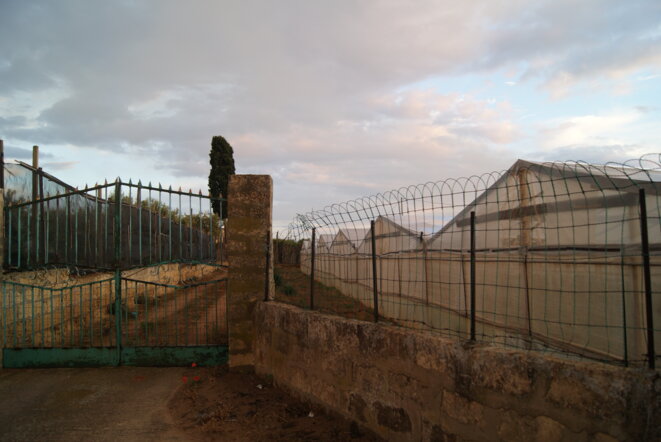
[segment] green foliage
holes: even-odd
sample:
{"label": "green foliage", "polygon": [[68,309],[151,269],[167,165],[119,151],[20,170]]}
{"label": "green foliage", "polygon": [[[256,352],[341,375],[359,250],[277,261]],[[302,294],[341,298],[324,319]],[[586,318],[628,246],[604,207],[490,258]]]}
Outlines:
{"label": "green foliage", "polygon": [[[233,149],[223,136],[214,136],[211,143],[210,160],[211,169],[208,182],[210,194],[214,197],[222,196],[223,198],[227,198],[229,176],[235,174],[235,168],[233,154]],[[227,203],[225,199],[222,203],[222,213],[220,201],[212,201],[213,213],[227,217]]]}
{"label": "green foliage", "polygon": [[276,287],[280,287],[282,284],[282,276],[278,270],[274,270],[274,282]]}
{"label": "green foliage", "polygon": [[284,247],[292,247],[298,250],[300,250],[301,246],[302,246],[303,240],[296,241],[289,239],[281,239],[275,238],[273,239],[274,245]]}
{"label": "green foliage", "polygon": [[283,287],[283,293],[287,296],[292,296],[296,294],[296,292],[294,288],[291,285],[287,284]]}
{"label": "green foliage", "polygon": [[[140,205],[143,209],[158,215],[164,219],[171,219],[173,223],[188,226],[192,225],[194,229],[198,229],[206,233],[210,233],[212,229],[214,238],[219,238],[221,233],[220,224],[220,219],[217,214],[201,213],[192,214],[180,213],[179,208],[172,208],[163,202],[153,198],[140,201]],[[137,200],[125,195],[121,198],[123,205],[137,206]],[[108,201],[112,202],[111,197]]]}

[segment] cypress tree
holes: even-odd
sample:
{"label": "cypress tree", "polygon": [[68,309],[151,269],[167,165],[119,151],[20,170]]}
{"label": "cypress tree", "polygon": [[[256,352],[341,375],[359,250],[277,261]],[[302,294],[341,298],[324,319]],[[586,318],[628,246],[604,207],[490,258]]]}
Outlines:
{"label": "cypress tree", "polygon": [[[233,149],[224,137],[220,136],[213,136],[211,144],[210,159],[211,170],[209,176],[209,191],[212,197],[218,197],[220,194],[225,199],[222,204],[222,217],[227,218],[227,204],[226,200],[227,196],[229,176],[235,174],[235,168],[233,154]],[[218,201],[212,201],[213,212],[220,215],[220,210],[221,206]]]}

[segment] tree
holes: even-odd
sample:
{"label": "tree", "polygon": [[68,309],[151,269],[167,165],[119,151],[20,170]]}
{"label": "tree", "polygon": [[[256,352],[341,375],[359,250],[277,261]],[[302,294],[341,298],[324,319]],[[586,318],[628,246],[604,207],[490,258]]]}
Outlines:
{"label": "tree", "polygon": [[210,159],[211,170],[209,176],[209,191],[212,197],[218,197],[220,194],[225,199],[222,203],[222,212],[220,211],[221,207],[220,202],[216,200],[212,202],[213,212],[225,218],[227,217],[227,197],[229,176],[235,174],[235,168],[233,154],[233,149],[224,137],[220,136],[213,136],[211,144]]}

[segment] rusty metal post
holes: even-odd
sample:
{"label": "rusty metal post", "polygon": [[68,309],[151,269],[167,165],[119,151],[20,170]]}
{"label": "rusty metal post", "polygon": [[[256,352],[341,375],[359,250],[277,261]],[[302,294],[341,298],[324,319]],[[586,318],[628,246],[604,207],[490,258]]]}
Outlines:
{"label": "rusty metal post", "polygon": [[316,238],[316,228],[312,228],[311,252],[311,263],[310,286],[310,299],[309,301],[311,311],[314,309],[314,297],[315,275],[315,260]]}
{"label": "rusty metal post", "polygon": [[376,250],[376,241],[375,222],[376,221],[372,220],[370,225],[371,233],[372,264],[373,288],[373,304],[374,322],[378,322],[379,316],[378,294],[377,279],[377,273]]}
{"label": "rusty metal post", "polygon": [[645,303],[646,311],[647,341],[648,365],[650,369],[655,369],[655,352],[654,333],[653,314],[650,261],[647,217],[645,194],[645,190],[641,188],[639,191],[640,217],[640,224],[642,252],[644,276]]}

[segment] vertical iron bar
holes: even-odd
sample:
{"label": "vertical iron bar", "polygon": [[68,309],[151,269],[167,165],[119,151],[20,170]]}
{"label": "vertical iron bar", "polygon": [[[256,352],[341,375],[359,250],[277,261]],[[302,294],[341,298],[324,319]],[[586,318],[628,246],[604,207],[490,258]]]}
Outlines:
{"label": "vertical iron bar", "polygon": [[[78,248],[79,230],[78,215],[80,207],[76,207],[75,211],[74,236],[74,242],[75,246],[74,259],[75,266],[79,264],[78,257],[78,252],[79,246]],[[75,205],[78,206],[78,204]]]}
{"label": "vertical iron bar", "polygon": [[26,327],[25,306],[26,302],[25,295],[26,288],[27,287],[23,286],[21,288],[21,292],[22,296],[21,297],[22,300],[21,305],[22,323],[22,327],[21,346],[23,347],[25,343],[25,338],[27,331]]}
{"label": "vertical iron bar", "polygon": [[8,302],[6,294],[6,284],[2,283],[2,317],[3,331],[2,348],[8,347],[7,336],[7,328],[8,318],[7,309],[8,311],[7,302]]}
{"label": "vertical iron bar", "polygon": [[105,204],[105,210],[104,231],[105,229],[104,236],[104,248],[103,253],[104,261],[104,265],[110,264],[109,254],[108,239],[109,235],[108,234],[108,220],[109,214],[110,204],[108,200],[108,190],[109,188],[106,181],[106,187],[104,188]]}
{"label": "vertical iron bar", "polygon": [[4,191],[4,142],[1,138],[0,141],[0,189],[1,187]]}
{"label": "vertical iron bar", "polygon": [[95,267],[99,268],[99,250],[98,246],[99,238],[99,219],[98,215],[99,209],[99,205],[100,189],[97,189],[94,201],[94,234],[93,232],[94,240],[94,254],[93,252],[94,259],[94,263]]}
{"label": "vertical iron bar", "polygon": [[192,197],[192,190],[189,189],[189,211],[190,215],[189,222],[189,260],[193,261],[193,220]]}
{"label": "vertical iron bar", "polygon": [[158,219],[157,218],[158,224],[157,242],[158,246],[158,255],[159,263],[163,262],[162,255],[162,217],[161,213],[162,209],[161,194],[162,188],[159,182],[158,199],[158,207],[157,211]]}
{"label": "vertical iron bar", "polygon": [[639,191],[640,217],[640,223],[642,250],[643,257],[645,296],[647,335],[648,359],[648,364],[650,369],[655,369],[655,350],[654,335],[653,312],[652,298],[651,277],[647,217],[645,194],[645,190],[641,188]]}
{"label": "vertical iron bar", "polygon": [[[200,308],[200,297],[198,291],[199,286],[195,284],[194,289],[194,306],[199,312]],[[194,322],[196,322],[195,331],[195,346],[199,345],[199,328],[197,325],[197,321]],[[195,318],[198,319],[199,321],[199,318]]]}
{"label": "vertical iron bar", "polygon": [[115,268],[120,268],[121,254],[121,212],[120,214],[121,206],[121,184],[118,179],[115,184],[115,197],[114,230],[114,246],[115,264]]}
{"label": "vertical iron bar", "polygon": [[65,224],[65,263],[69,265],[69,259],[70,237],[70,196],[66,195],[65,199],[66,203]]}
{"label": "vertical iron bar", "polygon": [[50,339],[50,346],[53,347],[55,346],[54,324],[54,304],[53,293],[53,289],[49,289],[50,295],[50,317],[51,321],[50,322],[51,326]]}
{"label": "vertical iron bar", "polygon": [[169,252],[169,261],[173,261],[172,252],[172,189],[170,185],[168,195],[168,230]]}
{"label": "vertical iron bar", "polygon": [[138,245],[139,263],[141,267],[143,265],[142,248],[142,211],[141,190],[142,192],[141,185],[141,180],[138,183],[137,195],[138,215]]}
{"label": "vertical iron bar", "polygon": [[47,201],[47,207],[45,213],[45,221],[46,225],[44,239],[44,246],[45,264],[48,264],[50,261],[49,257],[50,227],[50,214],[51,212],[50,207],[51,201]]}
{"label": "vertical iron bar", "polygon": [[470,339],[475,342],[475,296],[476,292],[475,287],[475,219],[475,212],[471,210],[470,219],[470,290]]}
{"label": "vertical iron bar", "polygon": [[74,313],[73,292],[73,288],[71,287],[67,290],[69,290],[69,328],[70,326],[69,335],[69,346],[73,347],[74,339],[74,329],[73,325]]}
{"label": "vertical iron bar", "polygon": [[87,191],[87,184],[85,188],[85,193],[81,194],[81,199],[83,203],[85,212],[84,211],[83,239],[84,237],[83,257],[85,265],[91,267],[93,264],[91,260],[91,236],[89,214],[89,203]]}
{"label": "vertical iron bar", "polygon": [[[181,193],[180,193],[178,194],[179,210],[178,214],[179,218],[177,222],[179,226],[179,260],[183,260],[183,218]],[[181,191],[181,187],[179,190]]]}
{"label": "vertical iron bar", "polygon": [[83,321],[83,308],[84,304],[83,297],[83,288],[81,285],[79,288],[79,309],[78,307],[79,323],[78,329],[79,337],[79,341],[81,348],[83,345],[84,332]]}
{"label": "vertical iron bar", "polygon": [[[38,196],[38,175],[37,171],[39,166],[39,150],[38,146],[33,146],[33,155],[32,164],[33,168],[32,177],[32,201],[31,208],[33,224],[32,225],[28,224],[28,256],[27,254],[28,265],[33,264],[33,266],[37,263],[38,253],[39,253],[37,236],[38,228],[37,220],[38,214],[38,208],[37,204]],[[30,248],[29,244],[29,240],[30,236],[34,242],[34,247]]]}
{"label": "vertical iron bar", "polygon": [[12,237],[12,215],[13,209],[5,207],[4,215],[6,221],[4,225],[8,232],[8,240],[5,236],[6,246],[5,250],[6,256],[6,260],[4,261],[6,266],[10,266],[12,262],[11,256],[12,242],[13,238]]}
{"label": "vertical iron bar", "polygon": [[22,222],[22,207],[18,207],[17,210],[18,223],[17,246],[17,254],[18,252],[17,261],[17,266],[20,267],[21,265],[22,240],[21,230]]}
{"label": "vertical iron bar", "polygon": [[625,287],[624,264],[624,249],[622,246],[621,251],[621,259],[620,263],[621,281],[622,303],[622,319],[623,341],[624,363],[625,367],[628,367],[628,344],[627,329],[626,306],[626,292]]}
{"label": "vertical iron bar", "polygon": [[44,204],[43,201],[44,195],[43,172],[41,167],[38,170],[39,189],[40,221],[39,225],[40,233],[39,237],[41,241],[41,250],[44,254],[43,261],[39,262],[44,265],[47,261],[46,251],[47,249],[47,244],[45,234]]}
{"label": "vertical iron bar", "polygon": [[184,295],[184,306],[185,314],[184,325],[185,323],[184,332],[184,341],[184,345],[188,345],[190,344],[189,337],[189,330],[190,326],[189,313],[188,292],[189,291],[185,288],[183,289]]}
{"label": "vertical iron bar", "polygon": [[310,309],[313,310],[314,308],[314,298],[315,276],[315,269],[316,235],[316,228],[312,229],[311,254],[311,262],[310,285]]}
{"label": "vertical iron bar", "polygon": [[93,301],[92,303],[93,295],[93,286],[91,283],[89,286],[88,298],[89,296],[89,321],[90,325],[89,336],[90,341],[89,342],[89,346],[92,347],[94,346],[94,335],[93,326],[94,322],[93,313]]}
{"label": "vertical iron bar", "polygon": [[265,276],[264,297],[264,301],[269,301],[269,297],[270,283],[269,279],[270,257],[270,251],[271,247],[270,236],[270,230],[267,230],[266,235],[266,245],[265,249],[266,253],[266,261]]}
{"label": "vertical iron bar", "polygon": [[133,216],[132,215],[133,211],[132,192],[132,182],[129,178],[128,192],[129,190],[128,209],[129,210],[128,217],[128,232],[127,236],[128,248],[128,257],[127,264],[130,266],[132,262],[132,253],[133,249],[132,244],[132,220]]}
{"label": "vertical iron bar", "polygon": [[157,286],[153,286],[154,298],[154,329],[155,343],[158,344],[160,340],[158,325],[159,319],[159,310],[158,301]]}
{"label": "vertical iron bar", "polygon": [[148,193],[148,208],[149,220],[148,224],[149,252],[149,260],[148,264],[152,264],[152,229],[153,207],[153,203],[151,194],[152,190],[151,185],[151,181],[148,185],[149,188]]}
{"label": "vertical iron bar", "polygon": [[43,348],[45,346],[45,342],[44,344],[46,334],[45,331],[45,318],[44,305],[45,307],[44,293],[45,289],[40,287],[41,297],[40,310],[39,308],[41,319],[41,347]]}
{"label": "vertical iron bar", "polygon": [[103,347],[104,344],[103,339],[103,293],[104,283],[102,282],[98,284],[99,288],[99,324],[98,328],[99,332],[99,341]]}
{"label": "vertical iron bar", "polygon": [[122,338],[121,329],[122,323],[121,318],[122,314],[121,303],[121,272],[119,268],[116,268],[114,277],[115,293],[114,311],[115,315],[116,341],[117,363],[121,365],[121,346]]}
{"label": "vertical iron bar", "polygon": [[370,224],[371,238],[372,272],[373,294],[373,304],[374,322],[378,322],[379,314],[378,296],[377,275],[376,248],[376,242],[375,221],[371,220]]}
{"label": "vertical iron bar", "polygon": [[17,329],[17,322],[16,299],[16,285],[12,285],[12,312],[13,322],[12,320],[13,326],[13,346],[17,348],[17,334],[18,336]]}
{"label": "vertical iron bar", "polygon": [[35,344],[35,313],[34,292],[34,287],[31,287],[31,346],[33,347],[37,346]]}
{"label": "vertical iron bar", "polygon": [[209,194],[209,205],[210,205],[208,214],[209,218],[209,259],[216,263],[215,249],[214,244],[214,215],[212,209],[212,200]]}
{"label": "vertical iron bar", "polygon": [[33,211],[35,206],[34,201],[31,205],[32,210],[26,210],[27,220],[26,230],[27,232],[27,248],[26,253],[27,267],[30,267],[32,261],[31,234],[33,229],[31,219],[31,215]]}

